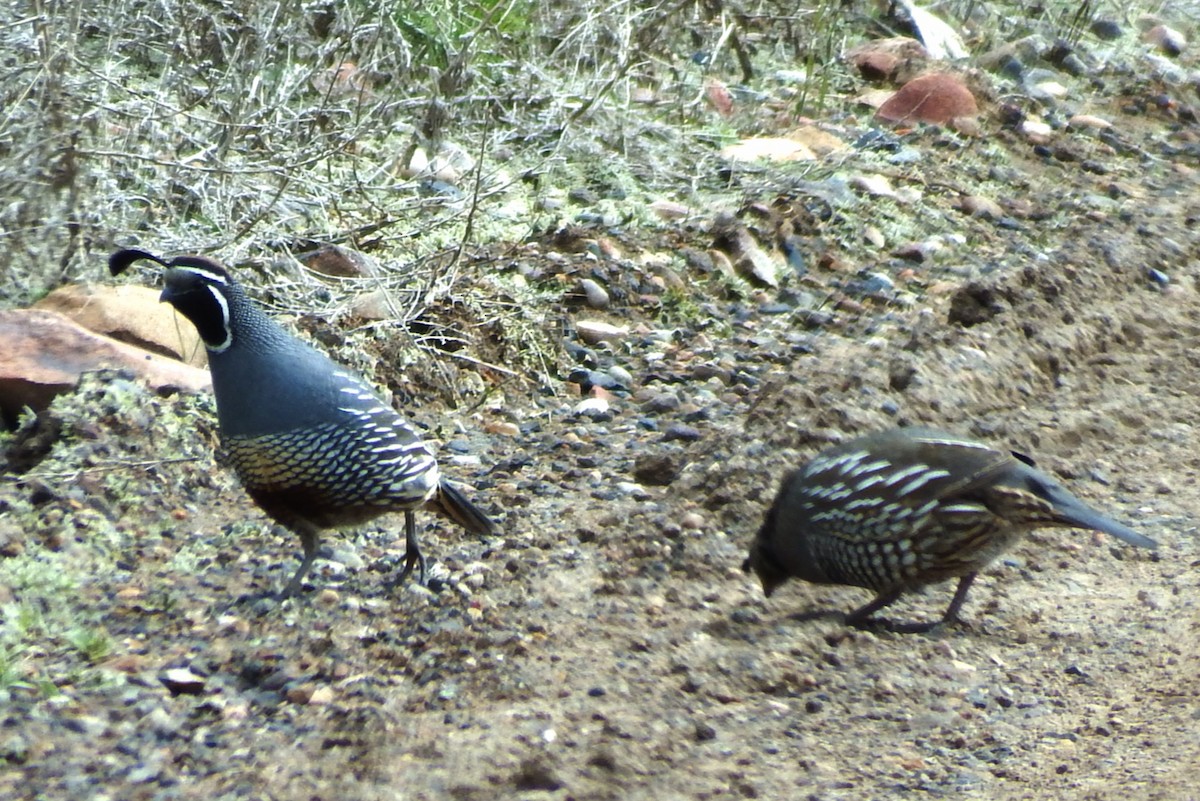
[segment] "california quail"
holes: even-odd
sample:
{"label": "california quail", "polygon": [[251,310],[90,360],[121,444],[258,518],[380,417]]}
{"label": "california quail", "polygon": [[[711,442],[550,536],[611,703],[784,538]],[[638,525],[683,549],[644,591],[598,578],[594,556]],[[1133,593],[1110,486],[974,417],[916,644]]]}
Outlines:
{"label": "california quail", "polygon": [[[977,572],[1037,527],[1072,527],[1102,531],[1136,546],[1152,548],[1158,544],[1093,510],[1019,454],[1008,453],[970,439],[925,428],[905,428],[882,431],[824,450],[805,466],[787,476],[752,545],[742,569],[756,573],[767,596],[791,576],[815,583],[860,586],[877,592],[875,599],[848,615],[845,622],[858,627],[870,622],[871,615],[896,601],[904,593],[947,578],[959,577],[958,588],[941,622],[955,621]],[[922,631],[937,623],[894,626],[897,630]]]}
{"label": "california quail", "polygon": [[419,566],[419,581],[425,582],[426,561],[419,548],[413,510],[426,505],[434,506],[473,533],[488,534],[495,528],[490,520],[441,476],[434,456],[409,424],[363,382],[262,314],[220,262],[191,254],[166,260],[141,250],[123,249],[109,257],[110,272],[120,274],[135,260],[149,259],[166,267],[162,297],[193,323],[207,348],[222,441],[236,472],[252,498],[271,517],[300,536],[305,557],[283,593],[285,599],[298,591],[316,559],[321,528],[360,524],[387,512],[404,511],[406,528],[405,566],[397,581]]}

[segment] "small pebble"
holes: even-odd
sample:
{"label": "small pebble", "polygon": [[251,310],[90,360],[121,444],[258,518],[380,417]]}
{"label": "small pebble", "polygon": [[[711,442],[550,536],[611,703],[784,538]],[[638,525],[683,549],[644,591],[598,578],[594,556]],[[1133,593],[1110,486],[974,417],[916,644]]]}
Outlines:
{"label": "small pebble", "polygon": [[595,309],[606,309],[610,304],[610,298],[608,292],[597,282],[588,278],[580,280],[579,287],[585,296],[588,306]]}
{"label": "small pebble", "polygon": [[173,695],[199,695],[204,689],[207,679],[194,673],[189,668],[175,668],[167,670],[159,679]]}
{"label": "small pebble", "polygon": [[606,416],[611,420],[610,403],[604,398],[594,397],[585,399],[575,406],[574,411],[577,415],[581,415],[596,419]]}
{"label": "small pebble", "polygon": [[285,696],[288,702],[293,704],[302,705],[308,704],[313,694],[315,688],[310,684],[304,684],[288,689]]}
{"label": "small pebble", "polygon": [[608,368],[608,373],[621,387],[632,388],[634,385],[634,379],[631,373],[625,368],[618,365],[613,365]]}
{"label": "small pebble", "polygon": [[570,382],[578,385],[583,392],[587,393],[597,386],[606,390],[615,390],[628,389],[627,385],[622,385],[616,377],[611,372],[604,372],[596,370],[580,369],[572,370],[568,378]]}
{"label": "small pebble", "polygon": [[671,441],[676,440],[688,442],[692,442],[701,439],[703,435],[699,430],[692,426],[680,423],[670,425],[663,435],[663,441]]}
{"label": "small pebble", "polygon": [[895,286],[894,281],[888,276],[882,273],[876,272],[872,272],[863,282],[863,291],[869,294],[891,291]]}
{"label": "small pebble", "polygon": [[575,204],[584,205],[594,205],[598,200],[597,195],[589,189],[585,187],[576,187],[568,190],[568,200]]}
{"label": "small pebble", "polygon": [[676,459],[671,454],[661,453],[643,453],[637,457],[634,467],[634,476],[639,483],[656,486],[666,486],[673,482],[680,472],[680,467]]}
{"label": "small pebble", "polygon": [[1144,41],[1154,45],[1167,55],[1174,56],[1180,55],[1187,45],[1186,38],[1178,31],[1165,25],[1157,25],[1146,32],[1143,36]]}
{"label": "small pebble", "polygon": [[575,327],[580,339],[586,343],[593,346],[606,342],[612,343],[621,341],[629,335],[629,328],[592,320],[581,320],[576,322]]}
{"label": "small pebble", "polygon": [[1102,40],[1111,41],[1120,38],[1123,34],[1120,24],[1114,20],[1106,19],[1096,19],[1091,24],[1090,28],[1092,33]]}
{"label": "small pebble", "polygon": [[621,492],[638,500],[648,500],[653,496],[640,484],[633,482],[618,482],[615,487]]}
{"label": "small pebble", "polygon": [[642,404],[642,409],[647,412],[654,413],[660,413],[672,411],[679,408],[681,404],[680,398],[673,393],[665,392],[654,396]]}

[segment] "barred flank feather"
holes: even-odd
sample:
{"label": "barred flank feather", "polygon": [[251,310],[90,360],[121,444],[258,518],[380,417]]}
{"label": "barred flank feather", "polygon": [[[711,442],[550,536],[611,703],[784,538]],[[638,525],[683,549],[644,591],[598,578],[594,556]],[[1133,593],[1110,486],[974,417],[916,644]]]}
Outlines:
{"label": "barred flank feather", "polygon": [[753,544],[743,569],[756,572],[768,596],[789,577],[819,583],[860,586],[877,592],[875,600],[850,614],[847,621],[858,625],[908,591],[948,578],[960,578],[959,588],[943,620],[954,619],[976,574],[1036,527],[1067,527],[1100,530],[1138,547],[1156,548],[1156,542],[1093,510],[1027,461],[975,441],[930,429],[914,428],[879,432],[826,450],[786,478]]}

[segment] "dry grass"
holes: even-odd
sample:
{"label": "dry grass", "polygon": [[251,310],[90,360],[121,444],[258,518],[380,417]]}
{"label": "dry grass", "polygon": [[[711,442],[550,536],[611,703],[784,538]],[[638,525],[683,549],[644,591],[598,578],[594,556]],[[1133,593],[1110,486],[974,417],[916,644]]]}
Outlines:
{"label": "dry grass", "polygon": [[[8,258],[0,306],[22,305],[65,281],[99,279],[106,255],[116,246],[139,245],[160,252],[211,252],[238,268],[278,311],[335,316],[365,289],[384,289],[396,328],[410,330],[418,347],[440,347],[451,339],[464,363],[488,361],[495,353],[472,352],[470,324],[514,340],[500,350],[517,361],[511,366],[541,382],[556,364],[554,308],[529,305],[554,296],[547,287],[527,291],[512,281],[519,256],[493,245],[529,242],[575,218],[566,191],[584,186],[604,198],[607,219],[623,226],[659,225],[645,201],[667,197],[705,206],[707,198],[741,185],[749,195],[776,181],[773,175],[731,173],[715,154],[722,144],[822,109],[852,89],[837,58],[850,30],[863,36],[871,5],[825,0],[803,10],[781,0],[727,3],[704,0],[598,3],[468,0],[447,3],[356,0],[344,3],[71,1],[12,4],[0,32],[0,197],[0,239]],[[321,283],[299,268],[291,256],[329,242],[368,252],[384,267],[370,282]],[[720,118],[705,101],[706,79],[718,78],[748,101],[734,118]]]}
{"label": "dry grass", "polygon": [[[715,59],[730,60],[730,34],[759,21],[698,3],[540,4],[527,2],[442,4],[363,2],[305,5],[301,11],[266,2],[142,3],[129,0],[100,0],[94,3],[34,3],[32,13],[0,25],[0,43],[8,55],[0,81],[5,111],[0,121],[0,188],[13,200],[0,211],[0,229],[18,282],[4,294],[17,303],[68,277],[95,274],[100,258],[116,243],[218,253],[234,263],[332,241],[374,252],[384,263],[400,263],[461,243],[467,234],[483,242],[501,232],[511,240],[555,221],[535,205],[551,180],[620,155],[647,187],[692,187],[712,141],[704,125],[681,131],[669,126],[701,117],[701,73],[689,51],[712,48]],[[417,147],[454,170],[455,193],[407,170]],[[654,90],[655,102],[638,108],[633,101],[637,87]],[[514,198],[524,202],[523,214],[501,207]]]}

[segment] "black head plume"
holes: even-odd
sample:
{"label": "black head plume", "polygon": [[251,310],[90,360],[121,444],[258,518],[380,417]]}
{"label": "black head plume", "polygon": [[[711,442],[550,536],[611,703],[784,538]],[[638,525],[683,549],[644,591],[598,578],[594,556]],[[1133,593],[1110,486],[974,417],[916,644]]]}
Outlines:
{"label": "black head plume", "polygon": [[154,261],[164,266],[170,266],[168,262],[146,251],[138,249],[122,249],[113,253],[109,258],[108,263],[110,274],[116,276],[124,272],[135,260],[149,260]]}
{"label": "black head plume", "polygon": [[195,255],[181,255],[166,260],[147,251],[136,249],[122,249],[113,253],[109,258],[109,269],[112,276],[120,275],[134,262],[140,260],[150,260],[168,268],[179,267],[202,271],[212,276],[221,282],[230,282],[232,278],[225,267],[215,260],[207,257]]}

